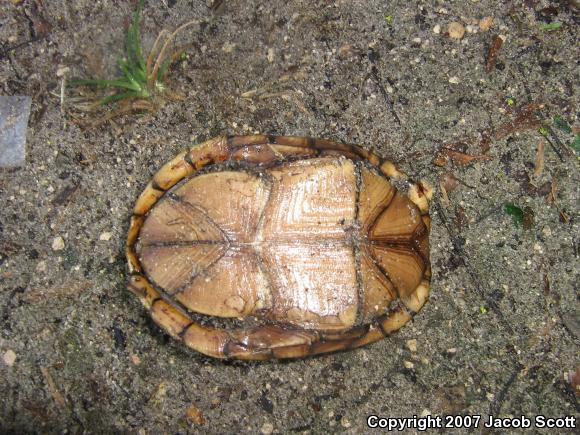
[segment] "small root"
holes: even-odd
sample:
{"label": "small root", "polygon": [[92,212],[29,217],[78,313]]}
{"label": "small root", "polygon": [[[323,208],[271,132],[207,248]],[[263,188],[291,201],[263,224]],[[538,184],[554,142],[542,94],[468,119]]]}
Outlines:
{"label": "small root", "polygon": [[120,106],[106,113],[94,120],[89,121],[73,116],[72,122],[79,126],[81,128],[88,131],[92,130],[108,122],[125,115],[136,112],[143,112],[154,113],[158,110],[158,106],[149,100],[141,99],[134,99],[136,100],[125,101],[120,104]]}

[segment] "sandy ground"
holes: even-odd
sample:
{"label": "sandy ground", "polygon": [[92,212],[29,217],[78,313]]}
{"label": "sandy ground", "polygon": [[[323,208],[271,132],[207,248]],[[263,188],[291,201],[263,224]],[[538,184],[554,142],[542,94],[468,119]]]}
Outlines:
{"label": "sandy ground", "polygon": [[[87,131],[73,123],[72,90],[60,107],[61,77],[88,77],[113,75],[134,1],[4,1],[0,10],[0,89],[4,95],[29,95],[34,99],[27,138],[27,165],[18,169],[0,169],[0,431],[5,432],[140,433],[237,432],[362,433],[369,415],[396,417],[458,415],[506,417],[578,417],[579,319],[578,159],[569,146],[575,135],[552,123],[556,115],[578,128],[578,10],[576,1],[470,2],[343,1],[146,1],[142,30],[147,50],[162,29],[173,29],[189,19],[204,21],[183,34],[181,40],[198,45],[171,72],[171,84],[186,100],[167,104],[152,116],[130,115]],[[412,324],[388,339],[355,351],[290,362],[244,363],[213,360],[185,349],[161,332],[125,285],[127,279],[123,248],[133,201],[159,166],[186,147],[219,134],[254,133],[305,135],[361,144],[397,161],[405,171],[434,185],[432,244],[433,283],[431,299]],[[516,226],[503,207],[509,201],[525,211],[525,225]],[[505,40],[488,72],[486,65],[489,48],[498,34]],[[467,164],[465,154],[455,154],[445,165],[441,147],[480,157]],[[446,30],[456,20],[466,32],[460,40]],[[536,161],[541,141],[545,144],[543,170]],[[481,30],[479,20],[493,16],[492,28]],[[447,173],[447,198],[439,185]],[[533,421],[526,433],[543,432]],[[537,131],[543,122],[547,138]],[[454,189],[450,173],[460,181]],[[549,31],[549,23],[562,23]]]}

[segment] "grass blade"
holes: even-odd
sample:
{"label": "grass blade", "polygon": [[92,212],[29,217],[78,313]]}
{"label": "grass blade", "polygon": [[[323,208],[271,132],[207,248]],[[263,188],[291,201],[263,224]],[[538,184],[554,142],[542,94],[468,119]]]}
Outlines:
{"label": "grass blade", "polygon": [[140,28],[141,12],[144,4],[144,0],[140,0],[136,9],[133,15],[133,18],[128,30],[126,43],[127,59],[130,69],[137,69],[141,67],[144,62],[143,59],[140,35]]}
{"label": "grass blade", "polygon": [[157,77],[157,82],[162,83],[163,83],[166,74],[168,69],[172,62],[172,58],[169,58],[164,61],[159,69]]}
{"label": "grass blade", "polygon": [[141,91],[141,87],[137,84],[125,79],[78,79],[69,81],[69,85],[74,87],[79,86],[93,86],[101,88],[115,87],[137,91]]}
{"label": "grass blade", "polygon": [[102,99],[98,101],[98,105],[102,105],[101,106],[114,102],[129,98],[136,98],[140,96],[138,92],[130,91],[126,91],[128,92],[123,92],[111,95]]}
{"label": "grass blade", "polygon": [[148,85],[151,87],[158,77],[158,73],[159,69],[166,58],[166,51],[174,38],[186,28],[198,23],[200,22],[196,20],[192,20],[182,25],[175,30],[165,41],[162,47],[159,52],[158,56],[149,79]]}

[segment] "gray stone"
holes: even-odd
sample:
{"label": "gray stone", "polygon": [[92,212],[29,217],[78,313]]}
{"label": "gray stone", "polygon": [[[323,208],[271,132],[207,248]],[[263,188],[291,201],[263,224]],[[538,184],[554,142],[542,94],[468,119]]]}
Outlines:
{"label": "gray stone", "polygon": [[26,134],[31,105],[31,97],[25,96],[0,96],[0,167],[15,167],[22,166],[25,161],[25,152]]}

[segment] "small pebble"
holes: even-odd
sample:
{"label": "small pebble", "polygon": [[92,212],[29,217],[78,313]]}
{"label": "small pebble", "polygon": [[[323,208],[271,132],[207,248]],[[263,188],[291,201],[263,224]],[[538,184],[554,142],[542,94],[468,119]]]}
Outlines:
{"label": "small pebble", "polygon": [[275,51],[273,48],[269,48],[267,52],[267,58],[269,62],[269,63],[273,63],[275,58]]}
{"label": "small pebble", "polygon": [[341,426],[345,428],[347,428],[351,427],[351,423],[349,419],[345,416],[344,415],[341,419]]}
{"label": "small pebble", "polygon": [[412,369],[414,368],[414,364],[410,361],[404,361],[404,367],[408,369]]}
{"label": "small pebble", "polygon": [[13,366],[15,362],[17,357],[15,352],[13,350],[9,349],[4,353],[3,358],[4,363],[8,366],[11,367]]}
{"label": "small pebble", "polygon": [[465,33],[465,29],[463,25],[461,23],[457,22],[453,22],[449,24],[448,29],[449,36],[454,39],[462,39]]}
{"label": "small pebble", "polygon": [[59,66],[56,72],[57,77],[62,77],[66,75],[70,72],[70,68],[66,66],[60,65]]}
{"label": "small pebble", "polygon": [[274,427],[272,423],[267,422],[263,424],[263,425],[261,428],[261,433],[265,435],[269,435],[273,433],[274,429]]}
{"label": "small pebble", "polygon": [[454,354],[457,353],[457,348],[448,348],[446,352],[450,354]]}
{"label": "small pebble", "polygon": [[43,273],[46,272],[47,268],[46,263],[45,261],[39,261],[36,266],[35,270],[39,273]]}
{"label": "small pebble", "polygon": [[415,339],[411,339],[406,342],[407,347],[408,347],[411,352],[417,352],[417,340]]}
{"label": "small pebble", "polygon": [[65,248],[65,244],[64,239],[60,236],[58,236],[54,238],[52,244],[52,249],[55,251],[60,251],[64,249]]}
{"label": "small pebble", "polygon": [[455,76],[449,78],[449,83],[454,84],[458,84],[459,82],[459,78]]}
{"label": "small pebble", "polygon": [[483,31],[486,31],[490,29],[493,24],[494,20],[495,19],[491,16],[486,16],[480,20],[478,24],[480,29]]}
{"label": "small pebble", "polygon": [[439,34],[441,31],[441,26],[439,25],[435,25],[433,28],[433,32],[437,34]]}
{"label": "small pebble", "polygon": [[101,241],[109,241],[111,239],[112,235],[112,233],[110,232],[104,232],[100,234],[99,239]]}
{"label": "small pebble", "polygon": [[224,51],[226,53],[232,53],[235,49],[237,45],[236,43],[226,42],[222,47],[222,51]]}
{"label": "small pebble", "polygon": [[341,46],[338,51],[338,56],[344,58],[351,57],[354,53],[354,49],[352,45],[350,44],[346,44],[342,46]]}

